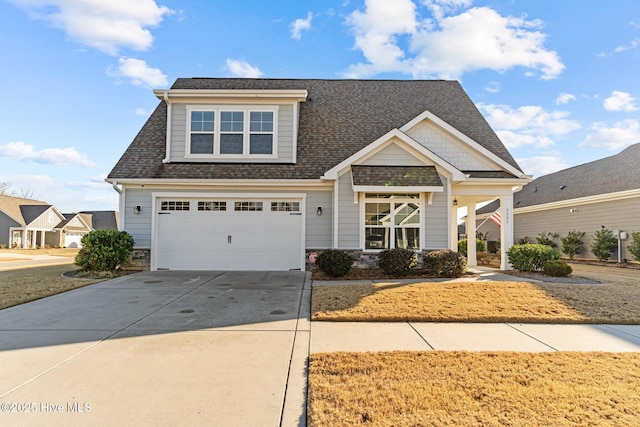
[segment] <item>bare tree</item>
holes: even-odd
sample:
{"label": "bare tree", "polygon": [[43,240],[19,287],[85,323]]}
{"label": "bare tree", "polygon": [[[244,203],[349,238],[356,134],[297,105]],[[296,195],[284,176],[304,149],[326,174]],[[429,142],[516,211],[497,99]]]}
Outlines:
{"label": "bare tree", "polygon": [[30,187],[30,185],[29,185],[25,188],[26,187],[21,187],[20,190],[20,197],[24,198],[25,199],[33,199],[34,197],[34,192]]}
{"label": "bare tree", "polygon": [[10,195],[11,193],[9,190],[11,184],[7,182],[1,182],[0,185],[0,195]]}

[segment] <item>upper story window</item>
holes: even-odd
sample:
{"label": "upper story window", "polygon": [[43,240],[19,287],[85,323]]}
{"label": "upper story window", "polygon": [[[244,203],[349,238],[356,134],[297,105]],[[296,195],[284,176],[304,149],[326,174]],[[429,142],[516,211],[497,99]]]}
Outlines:
{"label": "upper story window", "polygon": [[188,110],[187,156],[209,157],[214,156],[231,156],[235,157],[248,156],[274,157],[276,153],[276,131],[277,109],[269,106],[258,106],[249,108],[230,106],[213,107],[201,106],[190,106]]}

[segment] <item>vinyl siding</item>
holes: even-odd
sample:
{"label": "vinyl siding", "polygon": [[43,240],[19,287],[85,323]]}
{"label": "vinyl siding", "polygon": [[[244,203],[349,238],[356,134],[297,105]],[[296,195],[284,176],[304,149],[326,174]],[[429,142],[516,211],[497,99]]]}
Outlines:
{"label": "vinyl siding", "polygon": [[[305,219],[306,232],[305,237],[305,244],[307,248],[316,249],[330,248],[332,239],[332,220],[333,216],[332,201],[332,191],[317,190],[319,191],[307,191]],[[142,189],[127,189],[125,199],[125,230],[133,236],[136,248],[151,248],[152,222],[152,193],[170,192],[174,194],[180,192],[174,189],[161,190],[157,189],[152,190]],[[205,190],[184,190],[185,193],[201,193],[205,195],[209,193],[224,194],[231,198],[247,193],[257,194],[257,191],[221,191],[213,189]],[[286,190],[274,190],[267,193],[293,193],[300,194],[306,191]],[[138,205],[142,206],[140,214],[135,214],[133,208]],[[316,213],[317,206],[322,206],[323,213],[320,217]]]}
{"label": "vinyl siding", "polygon": [[[224,158],[219,160],[214,158],[191,158],[185,159],[187,131],[186,127],[187,121],[186,111],[187,104],[172,104],[172,123],[171,136],[170,159],[173,162],[208,162],[223,161],[226,163],[245,163],[254,161],[262,163],[293,163],[294,153],[294,132],[293,119],[294,106],[291,104],[278,104],[278,132],[277,151],[278,157],[273,159],[257,159],[252,161],[250,157],[239,159]],[[258,105],[255,109],[259,109]]]}
{"label": "vinyl siding", "polygon": [[360,164],[365,165],[403,166],[423,166],[426,164],[421,161],[396,144],[394,143],[389,145]]}
{"label": "vinyl siding", "polygon": [[449,247],[448,243],[449,239],[448,203],[449,199],[447,192],[447,177],[440,175],[445,191],[434,194],[431,206],[425,202],[424,208],[425,212],[425,222],[424,227],[425,239],[424,243],[427,250],[436,249],[445,249]]}
{"label": "vinyl siding", "polygon": [[[29,225],[29,229],[41,229],[50,230],[63,220],[65,218],[61,218],[52,211],[52,208],[50,208],[46,211],[30,224]],[[53,221],[49,223],[49,214],[52,213],[53,217]]]}
{"label": "vinyl siding", "polygon": [[9,245],[11,234],[9,230],[10,227],[20,227],[20,224],[18,223],[2,212],[0,212],[0,244],[4,244]]}
{"label": "vinyl siding", "polygon": [[354,203],[354,194],[352,188],[352,182],[351,173],[350,171],[342,175],[338,180],[338,235],[338,243],[337,247],[340,249],[358,249],[360,246],[359,232],[360,224],[359,218],[360,210],[359,204]]}
{"label": "vinyl siding", "polygon": [[[586,233],[583,241],[585,248],[582,254],[576,255],[576,258],[595,258],[590,249],[595,233],[603,225],[610,230],[622,230],[630,234],[634,232],[640,232],[640,217],[637,212],[640,205],[640,197],[620,200],[571,206],[549,210],[519,214],[515,209],[514,226],[515,241],[527,235],[531,242],[535,243],[538,233],[545,231],[559,233],[561,237],[565,237],[568,232],[575,229]],[[634,257],[625,249],[631,240],[624,241],[625,250],[623,256],[630,260]],[[559,248],[562,244],[559,237],[557,243]],[[569,209],[577,209],[576,213],[571,213]],[[613,255],[617,258],[617,252]]]}

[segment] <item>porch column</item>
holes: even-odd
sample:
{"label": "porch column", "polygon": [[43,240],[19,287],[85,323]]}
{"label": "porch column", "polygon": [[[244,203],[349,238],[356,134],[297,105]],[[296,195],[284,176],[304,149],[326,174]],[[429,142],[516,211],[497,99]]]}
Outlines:
{"label": "porch column", "polygon": [[450,212],[449,222],[450,238],[449,236],[450,244],[450,250],[457,252],[458,250],[458,206],[452,206]]}
{"label": "porch column", "polygon": [[513,195],[509,195],[500,197],[500,203],[501,225],[500,229],[501,237],[501,270],[510,270],[512,267],[508,260],[506,253],[513,244],[514,243],[513,220]]}
{"label": "porch column", "polygon": [[28,238],[28,230],[24,229],[22,232],[22,248],[24,249],[28,249],[27,243],[28,241],[27,236]]}
{"label": "porch column", "polygon": [[476,207],[475,202],[471,204],[467,205],[467,230],[466,228],[467,236],[467,265],[471,267],[477,266],[476,245]]}

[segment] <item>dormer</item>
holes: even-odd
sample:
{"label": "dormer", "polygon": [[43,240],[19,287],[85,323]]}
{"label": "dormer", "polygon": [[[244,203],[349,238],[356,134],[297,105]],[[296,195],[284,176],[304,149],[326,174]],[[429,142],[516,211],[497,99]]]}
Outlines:
{"label": "dormer", "polygon": [[306,90],[269,90],[166,89],[168,90],[154,90],[154,94],[167,104],[166,154],[163,162],[254,163],[296,163],[299,108],[300,102],[305,102],[308,94]]}

